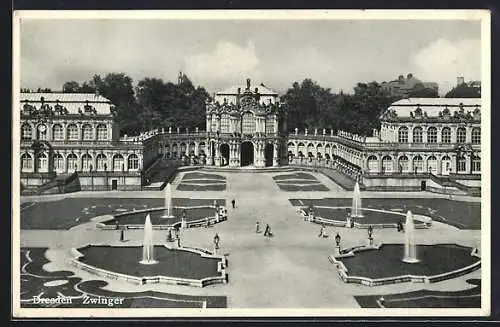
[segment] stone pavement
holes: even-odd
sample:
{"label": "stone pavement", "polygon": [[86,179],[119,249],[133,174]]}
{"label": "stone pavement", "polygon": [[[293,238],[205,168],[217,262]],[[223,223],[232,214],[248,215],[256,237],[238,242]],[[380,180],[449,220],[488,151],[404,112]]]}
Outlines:
{"label": "stone pavement", "polygon": [[[160,285],[138,286],[118,281],[110,281],[106,289],[120,291],[134,291],[152,289],[156,291],[195,295],[227,295],[229,308],[354,308],[359,307],[353,296],[360,295],[408,292],[424,288],[445,291],[458,290],[471,287],[465,280],[480,277],[480,270],[455,279],[429,285],[405,283],[371,288],[354,284],[345,284],[339,279],[335,267],[327,260],[334,248],[334,236],[338,230],[341,234],[343,248],[366,243],[367,236],[364,230],[328,227],[329,238],[318,238],[319,226],[302,220],[287,199],[296,198],[349,197],[353,194],[345,191],[321,174],[313,173],[331,192],[282,192],[271,178],[277,173],[216,173],[227,177],[227,190],[222,192],[186,192],[173,190],[173,197],[212,198],[225,198],[228,204],[228,220],[209,228],[196,228],[182,231],[183,244],[212,249],[212,237],[218,232],[222,252],[228,254],[229,283],[225,285],[215,285],[199,289],[180,286]],[[93,221],[67,231],[21,230],[21,246],[46,246],[51,248],[46,255],[53,261],[44,268],[48,270],[65,269],[75,270],[67,262],[69,254],[67,249],[88,244],[109,244],[118,243],[118,232],[96,230]],[[472,246],[480,245],[480,231],[458,229],[435,221],[429,230],[416,230],[416,242],[428,244],[448,242]],[[66,197],[162,197],[164,192],[80,192],[62,196],[26,197],[23,201],[45,201]],[[391,229],[374,232],[375,242],[402,243],[404,234]],[[429,193],[391,193],[363,192],[362,197],[420,197],[450,197]],[[262,231],[269,223],[275,236],[269,239],[254,232],[257,219],[260,223]],[[143,235],[140,231],[127,231],[126,236],[130,245],[141,244]],[[154,239],[160,243],[165,239],[166,231],[154,231]],[[99,278],[78,270],[74,274],[85,279]],[[236,199],[236,209],[230,208],[230,200]],[[475,198],[462,197],[464,201],[480,201]]]}

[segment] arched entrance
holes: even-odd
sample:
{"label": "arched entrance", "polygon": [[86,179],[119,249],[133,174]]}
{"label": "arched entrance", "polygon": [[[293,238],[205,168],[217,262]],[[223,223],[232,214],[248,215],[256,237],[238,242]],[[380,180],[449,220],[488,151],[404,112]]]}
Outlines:
{"label": "arched entrance", "polygon": [[273,166],[273,157],[274,147],[272,143],[267,143],[265,147],[265,165],[266,167]]}
{"label": "arched entrance", "polygon": [[225,166],[229,164],[229,160],[230,148],[228,144],[226,143],[225,143],[221,145],[220,149],[222,158],[221,165],[221,166]]}
{"label": "arched entrance", "polygon": [[254,147],[252,142],[248,141],[244,142],[242,142],[241,147],[241,167],[251,165],[254,163]]}

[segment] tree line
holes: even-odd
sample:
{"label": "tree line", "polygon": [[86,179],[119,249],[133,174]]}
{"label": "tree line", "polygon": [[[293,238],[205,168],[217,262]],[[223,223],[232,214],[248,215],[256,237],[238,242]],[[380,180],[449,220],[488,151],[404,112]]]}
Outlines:
{"label": "tree line", "polygon": [[[167,82],[157,78],[143,78],[134,88],[132,78],[123,73],[109,73],[104,76],[94,75],[91,80],[80,83],[76,81],[68,81],[63,84],[62,91],[68,93],[97,93],[110,100],[114,106],[113,113],[115,122],[119,123],[121,134],[136,135],[142,131],[158,128],[179,127],[193,130],[197,127],[201,130],[205,130],[205,103],[211,97],[203,86],[195,86],[185,74],[180,74],[177,83]],[[324,129],[342,130],[362,135],[371,135],[372,130],[380,127],[379,115],[392,103],[402,98],[391,95],[383,90],[378,82],[358,83],[354,86],[352,93],[334,93],[328,88],[324,88],[311,79],[307,78],[300,82],[294,82],[280,100],[286,107],[288,132],[293,132],[295,128],[312,130],[316,128]],[[470,87],[465,83],[454,88],[446,94],[446,97],[480,97],[480,89]],[[437,97],[434,93],[421,90],[422,92],[410,95],[414,97]],[[49,89],[39,89],[39,92],[53,92]],[[25,88],[22,92],[29,92]]]}

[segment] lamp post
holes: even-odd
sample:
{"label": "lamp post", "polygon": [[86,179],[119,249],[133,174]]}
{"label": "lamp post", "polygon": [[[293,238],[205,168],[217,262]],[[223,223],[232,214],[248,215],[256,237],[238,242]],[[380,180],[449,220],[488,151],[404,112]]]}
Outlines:
{"label": "lamp post", "polygon": [[339,256],[341,255],[340,248],[341,237],[339,233],[337,231],[336,237],[335,235],[336,249],[336,255]]}

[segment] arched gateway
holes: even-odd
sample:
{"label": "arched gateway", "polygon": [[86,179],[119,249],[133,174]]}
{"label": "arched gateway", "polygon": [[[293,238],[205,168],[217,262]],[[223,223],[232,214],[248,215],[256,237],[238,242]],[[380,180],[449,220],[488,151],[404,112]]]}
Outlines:
{"label": "arched gateway", "polygon": [[240,162],[242,167],[245,166],[253,165],[254,163],[254,146],[252,142],[250,141],[246,141],[241,143],[241,158]]}

